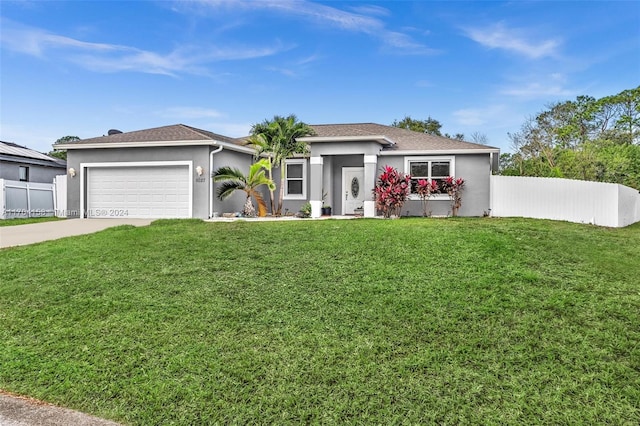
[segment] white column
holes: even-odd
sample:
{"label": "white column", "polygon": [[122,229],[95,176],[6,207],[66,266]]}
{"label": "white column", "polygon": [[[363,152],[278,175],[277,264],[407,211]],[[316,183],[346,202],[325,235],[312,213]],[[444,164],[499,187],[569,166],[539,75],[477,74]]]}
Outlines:
{"label": "white column", "polygon": [[375,202],[373,194],[373,190],[375,186],[377,167],[377,155],[364,155],[364,175],[365,199],[363,203],[364,217],[375,217],[376,213]]}
{"label": "white column", "polygon": [[323,159],[320,155],[316,157],[310,157],[310,194],[309,201],[311,205],[311,218],[317,218],[321,217],[322,201],[323,175]]}

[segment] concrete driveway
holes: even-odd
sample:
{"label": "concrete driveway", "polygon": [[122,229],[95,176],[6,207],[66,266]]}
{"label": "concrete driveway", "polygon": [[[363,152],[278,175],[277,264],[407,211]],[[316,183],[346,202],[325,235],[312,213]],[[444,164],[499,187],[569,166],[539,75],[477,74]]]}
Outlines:
{"label": "concrete driveway", "polygon": [[6,393],[0,390],[0,425],[5,426],[67,426],[71,425],[78,426],[119,426],[118,423],[98,418],[76,411],[51,405],[34,399],[16,396],[12,394]]}
{"label": "concrete driveway", "polygon": [[122,225],[148,226],[154,219],[133,219],[119,218],[117,219],[70,219],[64,220],[21,225],[0,227],[0,248],[24,245],[78,235],[94,233],[112,227]]}

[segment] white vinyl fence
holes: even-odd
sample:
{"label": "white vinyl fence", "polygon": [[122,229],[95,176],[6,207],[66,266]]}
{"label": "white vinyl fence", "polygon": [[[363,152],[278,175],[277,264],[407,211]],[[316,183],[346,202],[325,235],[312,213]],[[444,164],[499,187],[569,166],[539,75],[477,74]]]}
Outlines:
{"label": "white vinyl fence", "polygon": [[55,213],[57,217],[66,217],[67,209],[67,175],[59,175],[54,178],[53,184],[54,188],[54,205]]}
{"label": "white vinyl fence", "polygon": [[25,218],[36,217],[63,216],[66,209],[66,175],[57,176],[53,183],[41,183],[16,181],[0,179],[0,188],[1,192],[0,199],[1,204],[0,219]]}
{"label": "white vinyl fence", "polygon": [[583,181],[555,178],[520,177],[506,176],[491,176],[491,215],[497,217],[523,217],[558,220],[612,227],[623,227],[640,221],[640,194],[638,190],[617,184]]}

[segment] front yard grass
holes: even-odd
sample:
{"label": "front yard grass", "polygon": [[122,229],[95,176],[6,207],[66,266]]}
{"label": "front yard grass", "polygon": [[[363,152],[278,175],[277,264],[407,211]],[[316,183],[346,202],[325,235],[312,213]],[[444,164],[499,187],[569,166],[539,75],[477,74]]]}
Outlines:
{"label": "front yard grass", "polygon": [[158,221],[148,227],[121,226],[93,234],[0,251],[0,388],[130,424],[427,424],[639,424],[640,413],[640,223],[620,230],[557,222],[515,219],[418,219],[384,220],[207,223],[196,221]]}
{"label": "front yard grass", "polygon": [[14,226],[28,224],[45,222],[63,220],[63,219],[53,216],[49,217],[25,218],[20,218],[8,219],[0,220],[0,227],[7,226]]}

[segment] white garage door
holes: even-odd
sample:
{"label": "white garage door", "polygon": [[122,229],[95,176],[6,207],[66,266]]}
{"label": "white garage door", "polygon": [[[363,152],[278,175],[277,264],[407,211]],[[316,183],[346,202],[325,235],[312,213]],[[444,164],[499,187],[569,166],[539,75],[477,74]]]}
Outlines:
{"label": "white garage door", "polygon": [[91,167],[87,169],[87,217],[96,218],[100,217],[113,218],[123,217],[138,218],[185,218],[190,217],[190,182],[189,167],[184,165],[164,165],[162,166],[113,167]]}

